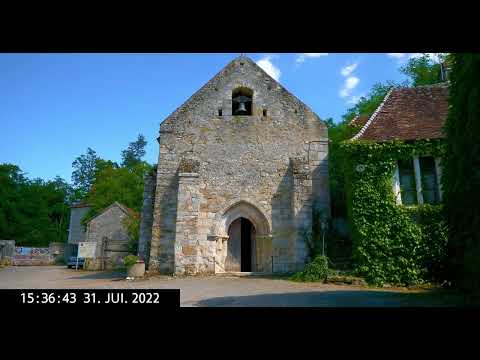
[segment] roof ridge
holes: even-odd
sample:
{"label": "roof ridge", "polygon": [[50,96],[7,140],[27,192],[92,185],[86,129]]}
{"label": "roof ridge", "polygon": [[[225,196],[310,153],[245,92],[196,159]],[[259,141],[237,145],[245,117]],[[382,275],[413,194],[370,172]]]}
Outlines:
{"label": "roof ridge", "polygon": [[388,92],[382,102],[370,117],[369,119],[356,135],[352,137],[349,141],[357,140],[367,129],[376,117],[383,107],[393,91],[396,89],[392,87]]}
{"label": "roof ridge", "polygon": [[89,223],[94,219],[98,217],[106,212],[115,206],[119,207],[124,213],[128,215],[128,210],[132,210],[129,208],[117,201],[115,201],[108,206],[104,208],[97,214],[87,221]]}

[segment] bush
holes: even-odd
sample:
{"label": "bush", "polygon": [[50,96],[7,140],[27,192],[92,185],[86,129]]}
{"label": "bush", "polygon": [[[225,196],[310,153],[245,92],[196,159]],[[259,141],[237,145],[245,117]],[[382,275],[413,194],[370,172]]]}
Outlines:
{"label": "bush", "polygon": [[61,256],[56,256],[54,260],[55,264],[58,265],[66,265],[66,261],[65,257],[60,255]]}
{"label": "bush", "polygon": [[10,257],[4,256],[6,257],[0,258],[0,267],[9,266],[13,265],[12,264],[12,258]]}
{"label": "bush", "polygon": [[124,265],[128,268],[132,266],[138,262],[139,261],[139,257],[135,255],[129,254],[131,255],[127,255],[123,260]]}
{"label": "bush", "polygon": [[318,281],[325,282],[327,278],[329,273],[328,264],[328,258],[325,256],[320,255],[320,256],[315,257],[313,261],[306,265],[304,271],[300,272],[294,274],[290,279],[294,281],[311,282],[316,282]]}

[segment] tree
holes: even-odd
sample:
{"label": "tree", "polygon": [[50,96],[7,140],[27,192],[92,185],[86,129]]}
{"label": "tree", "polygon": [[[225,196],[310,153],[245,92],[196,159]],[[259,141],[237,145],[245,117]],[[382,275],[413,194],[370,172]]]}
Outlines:
{"label": "tree", "polygon": [[67,233],[69,214],[68,197],[73,189],[64,180],[58,177],[51,181],[44,181],[40,179],[27,179],[18,166],[10,164],[0,164],[0,238],[16,240],[17,244],[21,245],[42,247],[47,246],[51,242],[65,242],[67,238]]}
{"label": "tree", "polygon": [[89,147],[86,154],[82,154],[82,155],[76,158],[72,164],[74,170],[72,174],[72,180],[74,188],[76,192],[76,196],[79,200],[84,198],[88,194],[95,179],[96,165],[98,160],[100,160],[95,151]]}
{"label": "tree", "polygon": [[122,151],[122,166],[129,168],[131,168],[142,161],[142,159],[146,152],[145,149],[147,142],[142,134],[139,134],[136,141],[130,143],[127,149]]}
{"label": "tree", "polygon": [[[423,54],[423,56],[409,59],[408,63],[403,67],[400,68],[400,71],[409,77],[411,85],[415,87],[417,86],[428,85],[439,83],[443,81],[441,78],[441,66],[439,62],[434,61],[431,55],[427,54]],[[445,55],[439,53],[438,57],[440,62],[445,61]]]}
{"label": "tree", "polygon": [[391,81],[389,81],[384,84],[380,83],[375,83],[369,93],[365,96],[361,97],[357,103],[351,108],[347,110],[346,114],[343,117],[344,121],[349,122],[356,116],[370,116],[376,110],[383,100],[390,89],[403,86],[407,86],[407,82],[402,83],[398,83]]}
{"label": "tree", "polygon": [[450,57],[452,61],[450,93],[449,102],[449,111],[445,126],[446,140],[446,149],[443,161],[442,185],[444,192],[445,213],[449,230],[449,268],[448,275],[453,284],[463,290],[470,292],[480,292],[480,238],[479,234],[480,222],[480,109],[480,54],[455,54]]}

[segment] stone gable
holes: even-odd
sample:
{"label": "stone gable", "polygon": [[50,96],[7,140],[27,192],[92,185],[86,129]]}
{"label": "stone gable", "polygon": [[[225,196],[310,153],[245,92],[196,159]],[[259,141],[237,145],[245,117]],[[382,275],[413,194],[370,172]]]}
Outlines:
{"label": "stone gable", "polygon": [[[145,201],[141,222],[150,223],[144,217],[151,217],[151,237],[145,228],[140,236],[142,240],[139,246],[149,258],[148,263],[150,270],[168,273],[212,273],[225,271],[225,261],[228,241],[237,241],[229,237],[229,225],[241,216],[252,223],[252,244],[254,255],[253,271],[292,271],[302,268],[309,256],[303,234],[311,228],[312,207],[317,207],[328,216],[329,208],[328,169],[328,139],[326,126],[308,107],[286,90],[248,58],[240,57],[232,61],[210,81],[166,119],[160,127],[160,148],[155,187],[150,181],[146,181],[153,201]],[[252,115],[232,115],[232,95],[240,87],[252,92]],[[151,211],[147,204],[153,204]]]}

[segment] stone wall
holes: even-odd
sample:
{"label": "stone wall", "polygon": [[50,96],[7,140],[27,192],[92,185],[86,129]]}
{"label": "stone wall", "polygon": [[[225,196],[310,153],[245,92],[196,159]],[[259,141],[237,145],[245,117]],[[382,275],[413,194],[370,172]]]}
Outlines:
{"label": "stone wall", "polygon": [[[273,271],[294,271],[303,267],[308,256],[303,234],[311,228],[312,207],[316,206],[329,213],[328,169],[327,156],[328,149],[327,128],[312,111],[266,74],[248,58],[237,58],[163,122],[160,128],[160,147],[149,263],[150,269],[168,273],[186,273],[215,272],[215,262],[223,257],[229,224],[239,217],[246,217],[253,223],[257,233],[256,257],[260,263],[258,271],[269,271],[273,255],[278,268]],[[253,112],[251,116],[231,116],[231,93],[238,87],[253,89]],[[222,116],[218,115],[218,108],[222,108]]]}
{"label": "stone wall", "polygon": [[[128,215],[115,203],[99,214],[90,220],[87,227],[86,241],[96,242],[96,259],[87,261],[84,267],[88,270],[98,270],[112,268],[121,263],[119,259],[128,254],[127,250],[129,238],[123,223],[124,218]],[[117,244],[115,248],[109,250],[109,244]]]}
{"label": "stone wall", "polygon": [[143,202],[141,214],[141,218],[139,234],[138,255],[145,260],[146,264],[148,264],[148,259],[150,247],[150,242],[152,234],[153,217],[153,213],[156,183],[156,168],[150,173],[145,175],[144,182],[144,187]]}
{"label": "stone wall", "polygon": [[90,207],[86,206],[72,206],[70,214],[70,221],[68,239],[68,244],[77,244],[80,242],[84,242],[86,238],[86,234],[85,227],[81,224],[81,220],[90,209]]}

